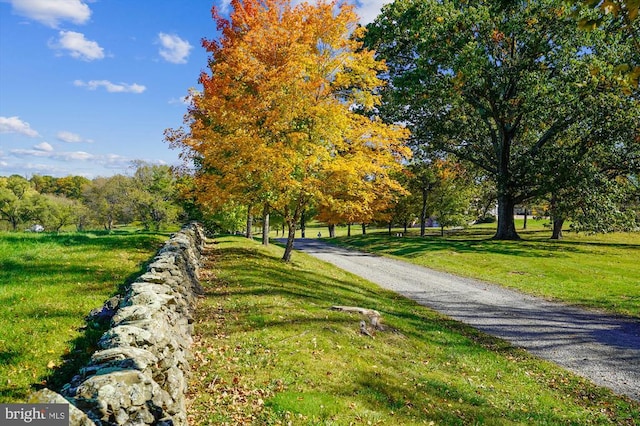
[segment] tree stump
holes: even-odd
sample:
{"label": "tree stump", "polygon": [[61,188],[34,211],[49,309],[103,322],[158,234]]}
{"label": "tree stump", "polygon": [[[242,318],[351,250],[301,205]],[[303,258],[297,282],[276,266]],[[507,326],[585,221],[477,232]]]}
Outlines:
{"label": "tree stump", "polygon": [[348,306],[332,306],[330,309],[332,310],[346,312],[353,312],[358,313],[365,316],[369,319],[371,325],[377,330],[383,331],[385,329],[382,325],[382,317],[380,313],[376,310],[358,307]]}

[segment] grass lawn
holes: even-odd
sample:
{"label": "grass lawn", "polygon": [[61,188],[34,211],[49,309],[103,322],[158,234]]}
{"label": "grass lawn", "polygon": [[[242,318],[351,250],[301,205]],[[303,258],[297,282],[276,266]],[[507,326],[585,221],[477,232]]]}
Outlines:
{"label": "grass lawn", "polygon": [[[204,281],[206,295],[200,302],[196,319],[193,371],[190,386],[189,418],[194,425],[246,424],[337,425],[363,424],[382,425],[532,425],[579,425],[602,424],[633,425],[640,421],[640,404],[615,396],[609,391],[459,323],[449,320],[413,302],[301,253],[295,253],[291,264],[281,263],[282,248],[274,245],[266,247],[240,237],[224,237],[216,240],[208,255],[209,266]],[[373,338],[358,333],[360,315],[328,310],[333,305],[347,305],[376,309],[382,314],[387,330],[375,332]]]}
{"label": "grass lawn", "polygon": [[141,273],[144,263],[151,258],[167,238],[169,234],[132,233],[126,232],[109,234],[99,233],[32,234],[28,233],[0,233],[0,403],[22,402],[34,385],[43,384],[55,388],[70,379],[70,374],[87,360],[94,348],[92,344],[104,331],[90,327],[79,330],[85,323],[84,318],[93,308],[100,307],[106,299],[115,294],[119,286]]}
{"label": "grass lawn", "polygon": [[395,257],[417,264],[463,276],[476,278],[518,289],[528,293],[573,304],[634,317],[640,317],[640,233],[615,233],[603,235],[589,235],[566,232],[564,239],[557,241],[550,240],[550,231],[542,227],[540,223],[530,220],[528,231],[519,230],[522,241],[495,241],[490,239],[494,232],[495,225],[490,227],[486,225],[448,233],[442,238],[437,231],[424,238],[419,237],[418,230],[413,230],[401,238],[390,236],[383,230],[370,231],[367,235],[340,236],[332,240],[337,244]]}

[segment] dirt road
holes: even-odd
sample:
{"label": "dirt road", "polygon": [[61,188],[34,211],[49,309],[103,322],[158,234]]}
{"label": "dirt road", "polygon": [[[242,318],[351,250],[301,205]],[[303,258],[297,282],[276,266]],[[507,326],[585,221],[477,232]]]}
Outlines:
{"label": "dirt road", "polygon": [[295,249],[303,251],[386,288],[395,291],[424,305],[492,335],[506,340],[540,357],[554,362],[601,385],[640,401],[640,321],[583,310],[551,302],[476,280],[462,278],[400,261],[370,254],[346,250],[324,243],[316,239],[301,239],[295,241]]}

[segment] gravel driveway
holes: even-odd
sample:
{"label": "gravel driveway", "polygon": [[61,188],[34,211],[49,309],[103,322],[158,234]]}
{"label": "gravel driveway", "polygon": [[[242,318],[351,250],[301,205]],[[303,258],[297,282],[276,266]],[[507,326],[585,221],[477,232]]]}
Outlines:
{"label": "gravel driveway", "polygon": [[504,339],[540,357],[554,362],[574,372],[614,391],[640,401],[640,321],[583,310],[551,302],[476,280],[463,278],[388,258],[339,248],[314,239],[297,239],[295,243],[295,248],[364,278],[385,288],[399,293],[424,305],[494,336]]}

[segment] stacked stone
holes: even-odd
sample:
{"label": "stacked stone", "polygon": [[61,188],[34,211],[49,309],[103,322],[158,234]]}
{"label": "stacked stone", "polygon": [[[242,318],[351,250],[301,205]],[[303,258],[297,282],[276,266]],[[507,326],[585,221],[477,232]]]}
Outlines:
{"label": "stacked stone", "polygon": [[[62,389],[61,394],[84,413],[97,425],[187,425],[185,401],[189,363],[193,315],[197,296],[203,292],[198,279],[198,270],[205,239],[201,226],[195,223],[188,225],[170,239],[157,254],[145,273],[129,286],[117,309],[113,309],[114,302],[111,298],[101,310],[91,313],[96,319],[112,315],[111,328],[104,333],[98,343],[100,350],[93,354],[90,362]],[[42,393],[43,402],[55,402],[47,399],[50,393]]]}

